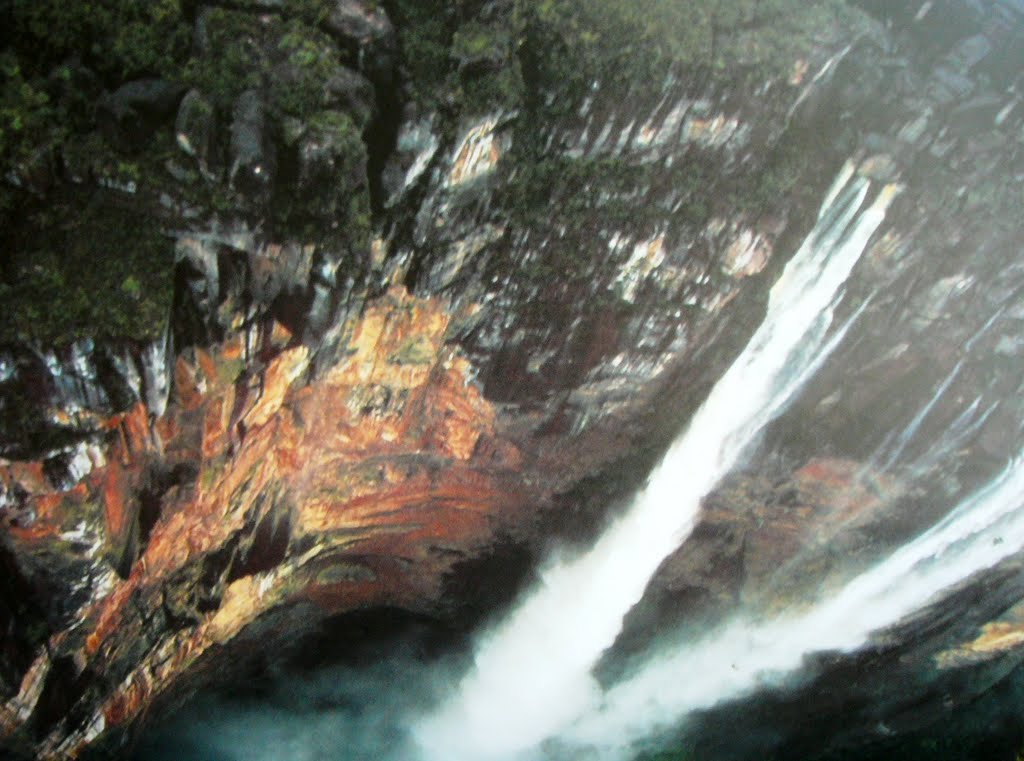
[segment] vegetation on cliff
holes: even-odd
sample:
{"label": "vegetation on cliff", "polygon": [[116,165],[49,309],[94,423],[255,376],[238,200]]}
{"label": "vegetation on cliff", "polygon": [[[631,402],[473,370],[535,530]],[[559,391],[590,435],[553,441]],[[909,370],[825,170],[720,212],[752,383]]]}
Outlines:
{"label": "vegetation on cliff", "polygon": [[[582,4],[568,0],[507,0],[501,3],[444,3],[437,0],[394,0],[394,8],[415,94],[424,100],[467,99],[467,105],[488,108],[523,104],[529,97],[522,84],[563,94],[597,80],[630,88],[657,87],[674,67],[695,67],[710,70],[750,69],[762,77],[789,74],[794,61],[811,50],[824,30],[851,23],[857,15],[841,0],[686,0],[668,3],[657,0],[599,0]],[[490,98],[478,100],[483,89]]]}
{"label": "vegetation on cliff", "polygon": [[[171,0],[142,4],[127,0],[70,3],[4,0],[0,5],[0,250],[1,342],[28,340],[49,344],[89,336],[152,339],[164,329],[172,292],[173,244],[163,231],[197,224],[196,220],[247,218],[269,238],[295,236],[334,247],[364,249],[369,246],[369,207],[365,146],[360,136],[373,114],[373,86],[346,67],[353,55],[324,22],[335,4],[318,0],[293,0],[269,15],[264,6],[203,7]],[[259,93],[258,111],[239,114],[237,104],[247,90]],[[190,88],[196,93],[174,125],[179,103]],[[264,172],[261,185],[246,184],[249,169]],[[336,172],[332,182],[323,182],[322,171]]]}
{"label": "vegetation on cliff", "polygon": [[14,237],[26,231],[26,227],[15,226],[10,261],[13,284],[0,281],[0,301],[10,316],[0,324],[0,342],[28,337],[44,345],[89,336],[116,338],[122,336],[159,337],[170,312],[173,266],[173,243],[154,228],[151,221],[118,204],[112,193],[100,191],[88,200],[76,194],[40,205],[28,212],[27,238]]}
{"label": "vegetation on cliff", "polygon": [[[372,117],[373,102],[342,66],[355,66],[353,54],[331,29],[339,5],[328,0],[290,0],[275,6],[249,1],[220,6],[165,0],[142,4],[126,0],[94,0],[83,3],[0,1],[3,36],[0,52],[0,219],[7,262],[0,273],[10,318],[0,340],[27,338],[49,341],[89,334],[148,338],[161,328],[171,280],[152,275],[170,260],[163,254],[149,260],[137,253],[167,250],[158,228],[185,210],[194,218],[256,214],[268,233],[317,238],[332,223],[334,245],[364,250],[369,246],[370,210],[367,149],[359,135]],[[394,0],[382,4],[397,26],[408,95],[451,116],[500,110],[523,113],[510,159],[519,169],[506,199],[516,213],[529,214],[543,187],[585,206],[594,188],[635,181],[636,169],[613,162],[572,163],[545,155],[533,123],[571,112],[596,80],[629,93],[659,87],[671,71],[727,71],[729,76],[784,77],[823,28],[833,27],[851,12],[841,0],[689,0],[667,3],[656,0],[505,0],[497,3]],[[247,91],[259,91],[268,118],[264,141],[280,147],[274,165],[282,192],[256,190],[257,198],[236,191],[227,133],[238,99]],[[63,255],[59,235],[42,229],[47,216],[67,221],[88,207],[94,229],[120,227],[115,206],[138,218],[164,221],[139,227],[144,239],[130,251],[110,245],[105,236],[77,237],[74,249]],[[179,155],[171,130],[176,104],[190,87],[199,93],[188,112],[203,146],[189,146],[194,162]],[[299,165],[305,155],[337,174],[342,183],[310,182],[320,171]],[[96,271],[111,279],[101,288],[80,264],[89,258],[107,263]],[[117,204],[89,202],[97,186],[122,192]],[[62,290],[67,283],[87,283],[92,296],[87,310],[74,290]],[[707,214],[707,203],[695,196],[684,211],[695,219]],[[703,182],[697,165],[687,167],[682,182]],[[139,284],[135,299],[125,299],[120,283]]]}

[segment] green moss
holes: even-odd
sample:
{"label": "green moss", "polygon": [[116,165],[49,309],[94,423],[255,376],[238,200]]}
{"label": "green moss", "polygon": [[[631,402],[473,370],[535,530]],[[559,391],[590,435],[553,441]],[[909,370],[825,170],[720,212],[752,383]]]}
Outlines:
{"label": "green moss", "polygon": [[276,53],[285,63],[287,75],[282,72],[270,77],[272,98],[282,112],[302,118],[311,116],[325,106],[324,84],[337,71],[339,64],[339,52],[331,39],[321,32],[298,21],[291,21],[286,23],[278,40]]}
{"label": "green moss", "polygon": [[[393,7],[415,97],[432,105],[447,104],[478,112],[483,105],[537,109],[543,106],[549,120],[551,106],[578,99],[592,80],[630,92],[659,88],[672,69],[728,70],[731,76],[745,75],[761,79],[789,74],[796,60],[809,52],[827,29],[852,29],[857,12],[840,0],[593,0],[583,3],[576,0],[514,0],[502,14],[491,8],[486,15],[473,16],[462,5],[418,0],[396,0]],[[520,85],[528,81],[532,93]]]}
{"label": "green moss", "polygon": [[[315,155],[310,156],[299,188],[285,187],[272,205],[273,221],[277,232],[299,237],[312,242],[320,242],[340,236],[358,251],[369,247],[371,228],[371,214],[368,183],[366,175],[367,151],[358,128],[347,113],[331,110],[323,110],[311,115],[306,122],[293,121],[291,133],[286,138],[294,149],[302,151],[305,144],[316,146]],[[337,222],[336,226],[328,227],[323,224],[325,219]]]}
{"label": "green moss", "polygon": [[209,95],[222,111],[230,111],[236,98],[245,90],[267,86],[272,108],[281,114],[305,118],[325,107],[325,83],[336,71],[340,64],[340,52],[331,38],[299,17],[260,16],[252,13],[221,8],[210,8],[204,12],[203,21],[210,54],[190,61],[185,69],[185,81]]}
{"label": "green moss", "polygon": [[244,373],[247,363],[245,359],[241,358],[230,359],[220,358],[217,364],[217,380],[219,385],[226,386],[232,384]]}
{"label": "green moss", "polygon": [[412,338],[407,341],[389,358],[389,362],[400,365],[430,365],[436,360],[436,351],[430,343],[420,338]]}
{"label": "green moss", "polygon": [[328,18],[336,3],[331,0],[285,0],[285,13],[298,18],[308,24],[314,26],[321,24]]}
{"label": "green moss", "polygon": [[[300,124],[295,135],[317,133],[329,142],[337,178],[320,178],[305,189],[300,204],[289,177],[282,178],[280,206],[267,226],[272,234],[296,233],[313,242],[326,236],[360,248],[370,245],[370,207],[365,171],[366,151],[359,130],[345,114],[326,113],[325,83],[338,69],[343,54],[321,27],[334,5],[330,0],[287,0],[282,14],[258,12],[243,1],[230,6],[202,8],[203,55],[192,51],[192,22],[182,14],[182,0],[96,0],[64,4],[53,0],[10,0],[0,4],[0,21],[11,40],[0,55],[0,176],[13,174],[30,190],[0,183],[0,317],[0,342],[24,338],[58,342],[86,336],[152,337],[162,331],[169,307],[173,260],[170,241],[161,236],[156,218],[170,213],[160,199],[181,200],[201,215],[234,214],[248,206],[226,184],[186,160],[176,148],[169,118],[138,153],[122,154],[102,140],[95,113],[98,95],[138,76],[155,76],[199,88],[225,125],[240,93],[258,87],[267,92],[272,119]],[[287,175],[295,157],[284,155],[282,172]],[[325,232],[323,212],[339,225]],[[90,202],[96,185],[114,190],[103,190]],[[82,186],[62,184],[69,176]]]}
{"label": "green moss", "polygon": [[[552,206],[561,210],[558,223],[579,232],[598,226],[645,228],[651,232],[670,222],[684,220],[696,225],[705,223],[712,210],[707,198],[714,176],[714,165],[695,155],[667,170],[661,165],[637,164],[611,157],[577,159],[561,156],[533,159],[523,154],[503,193],[504,204],[514,218],[531,225],[542,224],[549,218]],[[672,187],[678,207],[667,208],[641,201],[637,195],[656,181]]]}
{"label": "green moss", "polygon": [[743,67],[757,69],[762,76],[788,73],[795,59],[811,50],[816,35],[829,28],[847,28],[856,13],[840,0],[679,0],[594,0],[585,4],[566,0],[519,0],[516,8],[521,17],[551,28],[565,41],[579,68],[604,81],[659,85],[669,67],[700,67],[718,69]]}
{"label": "green moss", "polygon": [[455,33],[452,40],[451,53],[459,63],[464,65],[476,61],[501,61],[508,57],[511,40],[507,29],[500,25],[488,25],[475,22],[471,22],[460,27]]}

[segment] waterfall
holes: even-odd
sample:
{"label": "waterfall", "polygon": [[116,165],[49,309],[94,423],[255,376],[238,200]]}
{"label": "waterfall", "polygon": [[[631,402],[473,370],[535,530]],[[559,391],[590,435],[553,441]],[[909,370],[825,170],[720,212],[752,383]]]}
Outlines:
{"label": "waterfall", "polygon": [[674,723],[686,713],[741,696],[799,667],[807,654],[824,651],[852,652],[865,643],[872,633],[894,624],[958,583],[1024,549],[1024,452],[989,484],[965,500],[940,523],[845,585],[840,591],[803,612],[760,622],[739,618],[702,641],[652,659],[632,677],[610,689],[600,707],[563,734],[563,742],[596,746],[607,756],[629,758],[628,745]]}
{"label": "waterfall", "polygon": [[686,539],[696,521],[702,499],[737,462],[760,430],[775,417],[835,347],[845,328],[826,342],[838,295],[897,191],[886,185],[865,208],[872,186],[847,163],[825,198],[814,228],[772,289],[764,321],[656,468],[625,514],[608,528],[590,552],[551,563],[542,571],[540,584],[512,612],[505,621],[480,639],[472,668],[451,699],[413,728],[414,737],[427,758],[448,761],[480,761],[515,757],[563,729],[600,703],[600,691],[590,672],[619,633],[624,615],[639,599],[660,562]]}

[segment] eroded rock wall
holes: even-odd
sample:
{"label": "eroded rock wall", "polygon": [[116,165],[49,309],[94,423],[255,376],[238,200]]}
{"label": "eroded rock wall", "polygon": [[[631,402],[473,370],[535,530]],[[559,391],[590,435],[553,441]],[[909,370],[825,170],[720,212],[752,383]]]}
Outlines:
{"label": "eroded rock wall", "polygon": [[[865,6],[878,17],[814,6],[812,43],[791,48],[759,34],[777,22],[767,19],[726,35],[729,58],[665,65],[658,81],[632,82],[611,70],[567,88],[535,56],[545,26],[527,26],[517,48],[506,35],[505,4],[485,4],[449,18],[450,75],[426,98],[415,55],[429,54],[404,4],[369,5],[336,2],[305,40],[293,36],[304,15],[287,3],[211,5],[197,12],[192,30],[200,59],[227,44],[252,54],[264,83],[194,79],[190,93],[176,93],[172,157],[133,189],[101,167],[89,170],[106,193],[158,199],[161,226],[175,248],[174,302],[166,335],[147,342],[82,341],[54,349],[21,340],[0,359],[4,411],[32,410],[6,437],[0,474],[1,558],[11,580],[0,600],[15,621],[2,636],[0,735],[9,746],[54,759],[123,738],[154,704],[230,674],[239,654],[292,642],[338,613],[385,605],[448,620],[463,616],[469,564],[507,541],[539,554],[553,540],[581,541],[638,483],[757,325],[771,283],[811,226],[825,189],[847,159],[862,176],[904,187],[888,222],[850,282],[840,318],[867,304],[833,362],[768,434],[760,453],[709,498],[695,536],[665,566],[627,627],[623,643],[642,648],[652,630],[706,620],[739,603],[770,610],[815,593],[821,578],[839,578],[927,524],[1013,450],[1019,433],[1017,317],[1021,111],[1019,97],[1020,12],[1014,4],[994,3],[975,15],[942,3],[925,13]],[[136,89],[109,94],[115,142],[147,126]],[[976,654],[1012,649],[1012,616],[961,645]],[[929,23],[948,31],[954,10],[959,30],[939,45]],[[920,398],[938,398],[922,416]]]}

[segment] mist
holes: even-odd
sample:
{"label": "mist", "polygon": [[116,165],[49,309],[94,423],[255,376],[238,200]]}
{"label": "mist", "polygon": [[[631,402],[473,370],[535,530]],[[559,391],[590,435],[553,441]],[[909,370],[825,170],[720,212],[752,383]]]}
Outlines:
{"label": "mist", "polygon": [[407,732],[413,717],[442,697],[455,674],[455,663],[448,660],[428,663],[418,658],[410,644],[388,646],[372,664],[356,666],[332,666],[309,673],[279,670],[270,674],[268,687],[247,696],[206,695],[190,703],[143,738],[132,756],[137,761],[351,761],[362,759],[398,761],[417,757]]}

